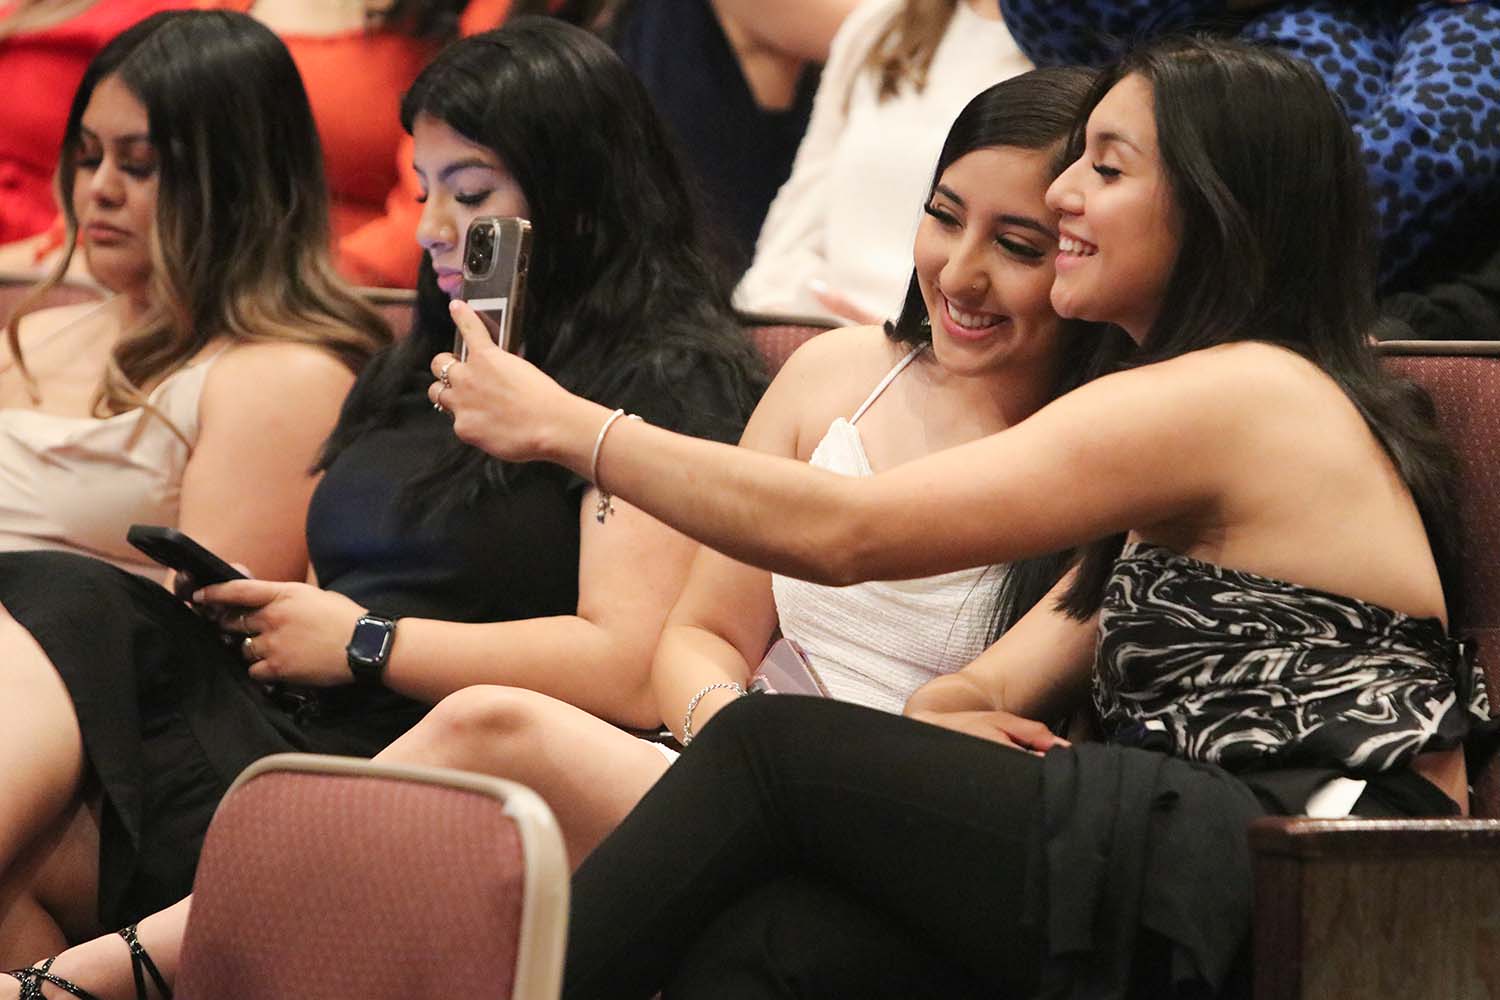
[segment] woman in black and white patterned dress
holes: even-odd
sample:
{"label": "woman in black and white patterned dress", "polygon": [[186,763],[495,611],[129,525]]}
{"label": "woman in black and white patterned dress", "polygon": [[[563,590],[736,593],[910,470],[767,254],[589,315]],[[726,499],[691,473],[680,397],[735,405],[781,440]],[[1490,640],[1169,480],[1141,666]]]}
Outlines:
{"label": "woman in black and white patterned dress", "polygon": [[[1417,389],[1383,375],[1365,340],[1373,315],[1372,245],[1358,148],[1334,101],[1312,70],[1284,56],[1226,42],[1174,41],[1140,50],[1106,73],[1086,104],[1070,166],[1047,195],[1061,217],[1052,300],[1059,314],[1118,324],[1140,345],[1128,367],[1067,394],[1009,430],[864,480],[847,480],[793,463],[688,441],[640,423],[605,425],[606,410],[568,397],[517,360],[486,349],[450,373],[458,435],[497,454],[562,462],[703,542],[751,564],[828,583],[914,576],[1086,545],[1076,571],[969,669],[926,685],[906,708],[926,725],[808,699],[743,699],[719,712],[681,760],[576,874],[567,996],[688,996],[1206,996],[1234,987],[1250,920],[1247,822],[1262,813],[1461,814],[1468,804],[1459,744],[1489,708],[1445,626],[1457,546],[1453,465]],[[1108,740],[1069,747],[1031,719],[1052,718],[1091,687]]]}

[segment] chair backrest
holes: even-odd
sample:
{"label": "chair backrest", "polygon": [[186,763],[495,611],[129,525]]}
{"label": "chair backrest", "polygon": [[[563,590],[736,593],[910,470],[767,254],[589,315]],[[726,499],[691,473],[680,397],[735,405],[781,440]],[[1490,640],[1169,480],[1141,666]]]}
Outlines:
{"label": "chair backrest", "polygon": [[[1458,452],[1462,468],[1461,518],[1464,537],[1461,596],[1451,625],[1454,632],[1474,640],[1488,682],[1493,711],[1500,712],[1500,342],[1390,342],[1381,346],[1389,369],[1422,385],[1433,398],[1440,427]],[[1500,817],[1500,761],[1492,757],[1469,776],[1475,788],[1471,808],[1476,816]]]}
{"label": "chair backrest", "polygon": [[774,377],[791,354],[806,341],[832,327],[826,322],[815,318],[749,313],[740,313],[741,327],[761,354],[770,375]]}
{"label": "chair backrest", "polygon": [[569,882],[565,850],[554,818],[538,796],[515,783],[444,769],[384,765],[349,758],[288,754],[259,761],[240,776],[217,810],[202,851],[175,992],[188,1000],[331,1000],[458,996],[555,1000],[560,992]]}

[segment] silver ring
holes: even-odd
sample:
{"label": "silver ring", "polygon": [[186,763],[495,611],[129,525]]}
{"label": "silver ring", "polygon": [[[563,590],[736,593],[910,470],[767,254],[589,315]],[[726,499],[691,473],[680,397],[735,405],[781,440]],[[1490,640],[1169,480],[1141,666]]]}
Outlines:
{"label": "silver ring", "polygon": [[443,413],[448,412],[442,403],[441,399],[443,392],[447,391],[449,387],[445,384],[439,390],[433,401],[433,408],[436,412]]}
{"label": "silver ring", "polygon": [[451,388],[451,383],[449,377],[449,370],[456,362],[457,358],[450,358],[441,368],[438,374],[438,378],[445,388]]}
{"label": "silver ring", "polygon": [[254,636],[250,635],[246,635],[243,639],[241,644],[243,652],[250,662],[258,662],[261,658],[256,652],[254,645]]}

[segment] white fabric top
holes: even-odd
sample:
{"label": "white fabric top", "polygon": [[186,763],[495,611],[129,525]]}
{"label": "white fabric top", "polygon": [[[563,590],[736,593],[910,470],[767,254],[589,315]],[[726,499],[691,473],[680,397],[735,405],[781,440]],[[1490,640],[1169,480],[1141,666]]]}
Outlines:
{"label": "white fabric top", "polygon": [[[0,551],[47,549],[71,551],[93,556],[154,579],[165,572],[126,542],[126,531],[132,523],[177,525],[182,475],[199,433],[199,399],[207,374],[222,350],[167,377],[147,398],[188,439],[186,444],[164,422],[140,409],[105,418],[59,416],[20,408],[0,409]],[[86,322],[95,315],[92,310],[76,322]]]}
{"label": "white fabric top", "polygon": [[896,96],[878,102],[876,74],[859,71],[881,30],[901,6],[900,0],[866,0],[847,17],[834,39],[809,122],[790,175],[773,202],[759,234],[754,261],[735,292],[735,306],[748,311],[823,316],[828,314],[807,285],[814,278],[884,318],[899,312],[912,268],[912,241],[937,158],[953,120],[972,97],[989,86],[1032,68],[1002,21],[985,19],[960,0],[932,61],[925,88],[919,93],[908,84]]}
{"label": "white fabric top", "polygon": [[[987,645],[1001,567],[982,567],[915,580],[865,583],[846,587],[828,587],[773,574],[772,586],[782,634],[798,643],[833,698],[898,713],[915,689],[935,677],[956,671],[974,659]],[[849,476],[870,476],[872,472],[856,422],[892,380],[921,352],[912,351],[889,373],[851,419],[836,418],[810,458],[810,465]]]}

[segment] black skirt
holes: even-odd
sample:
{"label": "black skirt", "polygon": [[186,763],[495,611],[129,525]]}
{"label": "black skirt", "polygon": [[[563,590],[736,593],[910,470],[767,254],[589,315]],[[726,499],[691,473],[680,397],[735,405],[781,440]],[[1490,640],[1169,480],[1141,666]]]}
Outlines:
{"label": "black skirt", "polygon": [[371,756],[416,722],[422,711],[403,699],[387,699],[373,712],[360,714],[356,700],[334,720],[269,693],[249,678],[237,648],[225,643],[222,633],[158,584],[90,558],[65,552],[0,553],[0,603],[39,643],[63,679],[75,706],[89,775],[102,793],[100,824],[99,918],[106,928],[131,923],[189,894],[203,838],[217,804],[241,770],[261,757],[289,750]]}

